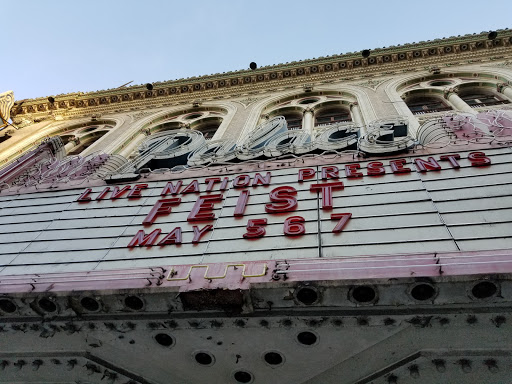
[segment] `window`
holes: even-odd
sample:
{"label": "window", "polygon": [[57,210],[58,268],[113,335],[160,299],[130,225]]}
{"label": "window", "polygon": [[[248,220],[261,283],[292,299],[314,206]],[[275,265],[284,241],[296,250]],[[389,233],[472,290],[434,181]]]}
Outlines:
{"label": "window", "polygon": [[191,129],[201,132],[206,140],[211,140],[217,131],[222,122],[222,117],[208,117],[203,119],[198,120],[194,123],[191,124]]}
{"label": "window", "polygon": [[77,155],[84,151],[86,149],[93,144],[100,138],[107,133],[109,132],[106,131],[96,131],[91,134],[81,137],[80,138],[78,145],[71,148],[70,152],[67,153],[68,156]]}
{"label": "window", "polygon": [[288,130],[295,130],[302,129],[302,121],[303,117],[301,113],[288,113],[283,115],[287,123],[287,126]]}
{"label": "window", "polygon": [[337,108],[333,109],[327,109],[317,112],[315,116],[315,125],[326,125],[338,123],[343,122],[351,122],[352,120],[349,111],[341,108]]}
{"label": "window", "polygon": [[206,140],[211,140],[215,134],[219,126],[218,124],[210,124],[203,126],[198,129],[197,130],[201,132]]}
{"label": "window", "polygon": [[316,103],[316,102],[320,100],[317,98],[307,98],[298,102],[298,104],[304,105]]}
{"label": "window", "polygon": [[414,115],[418,115],[420,114],[440,112],[444,111],[451,110],[451,107],[444,103],[442,99],[436,97],[430,96],[417,96],[419,97],[409,98],[406,100],[406,104]]}
{"label": "window", "polygon": [[482,107],[496,105],[504,104],[508,104],[509,102],[508,100],[504,100],[495,95],[490,92],[475,90],[476,91],[464,92],[460,92],[459,95],[466,103],[472,107]]}

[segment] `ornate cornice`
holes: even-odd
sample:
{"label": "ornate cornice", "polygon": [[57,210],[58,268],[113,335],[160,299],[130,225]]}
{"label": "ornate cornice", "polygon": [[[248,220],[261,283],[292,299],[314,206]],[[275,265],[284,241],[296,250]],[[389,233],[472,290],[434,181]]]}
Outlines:
{"label": "ornate cornice", "polygon": [[153,83],[153,89],[149,90],[143,85],[86,93],[76,93],[54,96],[51,104],[47,98],[41,98],[19,101],[13,107],[11,113],[15,122],[26,120],[36,121],[51,117],[72,118],[111,113],[128,112],[142,109],[191,103],[200,97],[203,102],[241,95],[248,97],[248,95],[268,91],[269,87],[276,88],[303,86],[304,84],[323,83],[344,80],[368,79],[377,76],[424,70],[434,67],[467,64],[504,59],[511,56],[512,38],[512,30],[498,30],[498,38],[489,41],[487,33],[461,36],[396,46],[372,50],[369,57],[363,58],[361,52],[356,52],[264,67],[254,70],[247,70]]}

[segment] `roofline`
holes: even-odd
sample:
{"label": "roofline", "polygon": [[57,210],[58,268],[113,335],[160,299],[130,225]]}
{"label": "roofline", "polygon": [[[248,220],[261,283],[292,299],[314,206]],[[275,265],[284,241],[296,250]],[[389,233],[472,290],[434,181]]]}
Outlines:
{"label": "roofline", "polygon": [[77,108],[91,112],[106,104],[119,103],[120,106],[129,102],[151,99],[174,98],[186,94],[188,99],[207,97],[224,89],[236,88],[239,93],[249,86],[276,84],[281,80],[298,84],[322,80],[322,74],[333,73],[339,79],[342,72],[350,76],[361,74],[374,75],[386,69],[394,69],[399,65],[403,67],[423,67],[455,59],[459,63],[461,59],[468,59],[468,63],[489,55],[492,49],[498,56],[493,59],[505,58],[500,53],[508,52],[512,44],[512,29],[498,29],[496,39],[490,39],[489,32],[431,40],[423,42],[372,49],[369,57],[363,58],[362,52],[353,52],[261,67],[254,70],[248,69],[196,77],[152,83],[154,89],[149,92],[144,84],[85,93],[77,92],[52,96],[55,101],[50,103],[47,96],[16,101],[12,111],[13,116],[24,114],[34,117],[41,115],[48,115],[48,111],[67,110]]}

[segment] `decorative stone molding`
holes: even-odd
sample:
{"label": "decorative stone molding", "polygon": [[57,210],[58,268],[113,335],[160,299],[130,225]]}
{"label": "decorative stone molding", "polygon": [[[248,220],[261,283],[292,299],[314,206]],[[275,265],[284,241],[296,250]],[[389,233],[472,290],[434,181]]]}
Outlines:
{"label": "decorative stone molding", "polygon": [[154,114],[160,111],[143,111],[129,115],[133,120],[137,120],[144,117]]}
{"label": "decorative stone molding", "polygon": [[[254,71],[245,70],[236,72],[157,83],[153,91],[147,91],[143,85],[120,89],[108,90],[85,94],[73,94],[57,96],[57,108],[62,110],[63,118],[79,117],[92,112],[113,113],[122,110],[149,108],[164,104],[177,103],[190,103],[197,99],[200,92],[202,100],[211,100],[242,93],[255,92],[269,89],[269,81],[277,88],[295,86],[302,84],[309,80],[308,84],[330,81],[342,77],[351,77],[355,78],[370,75],[381,75],[392,67],[396,71],[412,71],[427,67],[437,68],[455,62],[490,60],[488,50],[492,49],[495,57],[511,58],[509,43],[512,36],[512,31],[500,29],[498,40],[487,45],[487,33],[443,39],[372,50],[372,55],[366,61],[361,58],[359,53],[351,53],[259,68]],[[18,114],[29,115],[32,120],[38,118],[50,108],[45,97],[26,101],[21,109],[18,104],[13,107]],[[350,72],[350,76],[340,76],[339,71]],[[510,61],[506,64],[494,64],[498,66],[509,65]]]}
{"label": "decorative stone molding", "polygon": [[0,94],[0,128],[2,128],[8,125],[8,121],[10,118],[10,112],[14,104],[14,95],[13,91],[9,91]]}
{"label": "decorative stone molding", "polygon": [[443,93],[443,95],[445,99],[449,99],[449,96],[452,94],[458,94],[459,88],[457,87],[452,87],[454,88],[449,88],[444,90]]}
{"label": "decorative stone molding", "polygon": [[308,113],[312,115],[314,115],[314,109],[310,106],[306,107],[303,111],[303,115],[307,114]]}
{"label": "decorative stone molding", "polygon": [[428,67],[428,71],[432,74],[439,74],[441,73],[441,69],[436,65],[431,65],[433,66]]}
{"label": "decorative stone molding", "polygon": [[372,89],[372,90],[376,90],[379,85],[383,83],[387,79],[380,79],[378,80],[374,79],[370,79],[365,82],[363,82],[355,84],[356,85]]}
{"label": "decorative stone molding", "polygon": [[484,65],[487,67],[505,67],[512,66],[512,61],[505,61],[500,63]]}
{"label": "decorative stone molding", "polygon": [[502,83],[497,83],[496,86],[497,86],[497,90],[499,93],[503,93],[503,92],[506,87],[510,87],[510,85],[506,83],[500,82]]}
{"label": "decorative stone molding", "polygon": [[259,98],[249,97],[246,98],[246,99],[238,101],[246,108],[251,104],[259,100]]}

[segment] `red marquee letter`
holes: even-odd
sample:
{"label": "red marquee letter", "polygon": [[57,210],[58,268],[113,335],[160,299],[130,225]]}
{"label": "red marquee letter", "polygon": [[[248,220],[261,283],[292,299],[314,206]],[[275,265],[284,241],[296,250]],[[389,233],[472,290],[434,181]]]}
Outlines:
{"label": "red marquee letter", "polygon": [[385,174],[385,170],[382,162],[369,162],[367,166],[367,175],[372,176],[377,176]]}
{"label": "red marquee letter", "polygon": [[358,169],[360,169],[360,164],[348,164],[350,165],[345,165],[345,171],[347,178],[356,178],[363,177],[363,173],[355,171]]}
{"label": "red marquee letter", "polygon": [[134,186],[134,187],[130,192],[127,197],[130,199],[131,198],[138,198],[142,197],[141,192],[142,189],[146,189],[148,188],[148,184],[138,184]]}
{"label": "red marquee letter", "polygon": [[158,244],[160,246],[176,244],[181,244],[182,242],[182,234],[181,227],[176,227],[176,228],[163,238]]}
{"label": "red marquee letter", "polygon": [[225,177],[223,180],[219,189],[222,191],[227,189],[228,181],[229,183],[229,178]]}
{"label": "red marquee letter", "polygon": [[153,245],[156,239],[160,234],[161,233],[161,229],[156,229],[147,235],[146,235],[144,230],[139,230],[135,236],[132,239],[128,245],[130,248],[138,246],[148,246],[148,247]]}
{"label": "red marquee letter", "polygon": [[234,216],[236,217],[240,217],[244,215],[244,213],[248,200],[249,194],[250,196],[250,191],[248,190],[242,190],[236,204],[236,206],[234,212]]}
{"label": "red marquee letter", "polygon": [[298,174],[298,180],[299,182],[303,182],[305,180],[310,179],[314,177],[316,172],[313,168],[305,168],[303,169],[299,169]]}
{"label": "red marquee letter", "polygon": [[339,170],[338,169],[336,166],[325,166],[327,167],[322,167],[322,179],[325,180],[329,179],[329,178],[333,179],[337,179],[339,178],[338,175]]}
{"label": "red marquee letter", "polygon": [[419,172],[425,172],[428,170],[441,170],[441,167],[433,157],[429,157],[427,161],[419,158],[415,159],[414,160],[416,166]]}
{"label": "red marquee letter", "polygon": [[89,195],[92,191],[92,189],[90,188],[86,188],[84,192],[75,200],[78,202],[87,202],[91,201],[91,197]]}
{"label": "red marquee letter", "polygon": [[250,182],[250,176],[248,175],[238,175],[233,181],[233,187],[236,188],[240,188],[249,186]]}
{"label": "red marquee letter", "polygon": [[267,224],[267,220],[268,219],[265,218],[261,219],[252,219],[248,220],[247,226],[246,228],[247,230],[245,234],[243,234],[243,237],[248,239],[253,238],[257,238],[262,237],[266,234],[266,230],[263,226]]}
{"label": "red marquee letter", "polygon": [[334,189],[343,189],[344,187],[343,182],[334,182],[332,183],[318,184],[314,184],[310,186],[310,191],[315,192],[321,190],[322,192],[322,209],[329,210],[333,208],[333,204],[332,191]]}
{"label": "red marquee letter", "polygon": [[269,172],[268,171],[265,177],[262,176],[258,173],[256,173],[254,178],[252,184],[253,187],[259,185],[269,185],[271,180],[271,173]]}
{"label": "red marquee letter", "polygon": [[331,220],[335,220],[339,219],[339,222],[337,223],[335,227],[332,231],[333,233],[337,233],[341,232],[348,222],[352,215],[352,213],[339,213],[337,214],[331,214]]}
{"label": "red marquee letter", "polygon": [[205,182],[207,185],[206,192],[211,192],[213,189],[214,184],[221,181],[221,179],[217,177],[213,177],[215,178],[207,178],[206,177]]}
{"label": "red marquee letter", "polygon": [[491,159],[486,156],[484,152],[471,152],[468,156],[469,161],[470,161],[472,166],[486,166],[491,164]]}
{"label": "red marquee letter", "polygon": [[197,180],[193,180],[187,187],[183,189],[181,193],[183,194],[190,193],[200,193],[198,181]]}
{"label": "red marquee letter", "polygon": [[171,207],[180,203],[182,199],[178,198],[171,198],[167,199],[158,200],[157,202],[143,221],[143,225],[151,225],[154,221],[157,216],[166,215],[171,214]]}
{"label": "red marquee letter", "polygon": [[206,225],[201,229],[200,230],[197,226],[193,226],[194,236],[192,242],[193,243],[199,243],[200,240],[203,235],[207,232],[213,229],[213,226],[211,225]]}
{"label": "red marquee letter", "polygon": [[106,187],[96,198],[96,200],[103,200],[110,190],[110,187]]}
{"label": "red marquee letter", "polygon": [[456,159],[460,159],[460,155],[458,154],[451,154],[449,155],[442,155],[440,156],[440,160],[445,161],[449,161],[452,166],[452,168],[456,168],[455,169],[460,168],[460,166]]}
{"label": "red marquee letter", "polygon": [[215,195],[200,196],[193,207],[187,219],[187,221],[191,222],[207,220],[215,220],[215,215],[212,211],[214,207],[213,203],[222,201],[222,194]]}
{"label": "red marquee letter", "polygon": [[182,182],[183,181],[179,180],[176,186],[171,182],[167,182],[166,186],[164,188],[161,193],[162,196],[164,196],[170,193],[173,195],[179,194],[178,193],[180,186],[181,188]]}
{"label": "red marquee letter", "polygon": [[304,224],[305,220],[303,217],[299,216],[294,216],[287,218],[284,223],[284,234],[287,236],[299,236],[305,234],[305,228]]}
{"label": "red marquee letter", "polygon": [[279,205],[277,204],[266,204],[265,209],[267,213],[276,213],[292,211],[297,208],[297,199],[293,196],[297,194],[297,192],[294,187],[288,186],[282,186],[277,188],[276,188],[270,192],[270,200],[274,203],[283,203]]}
{"label": "red marquee letter", "polygon": [[111,196],[112,201],[114,199],[120,198],[124,193],[131,189],[131,186],[125,186],[121,189],[118,188],[120,187],[115,186]]}
{"label": "red marquee letter", "polygon": [[390,166],[394,174],[395,173],[410,173],[412,169],[403,167],[404,164],[406,164],[406,160],[404,159],[398,159],[396,160],[391,160],[390,162]]}

